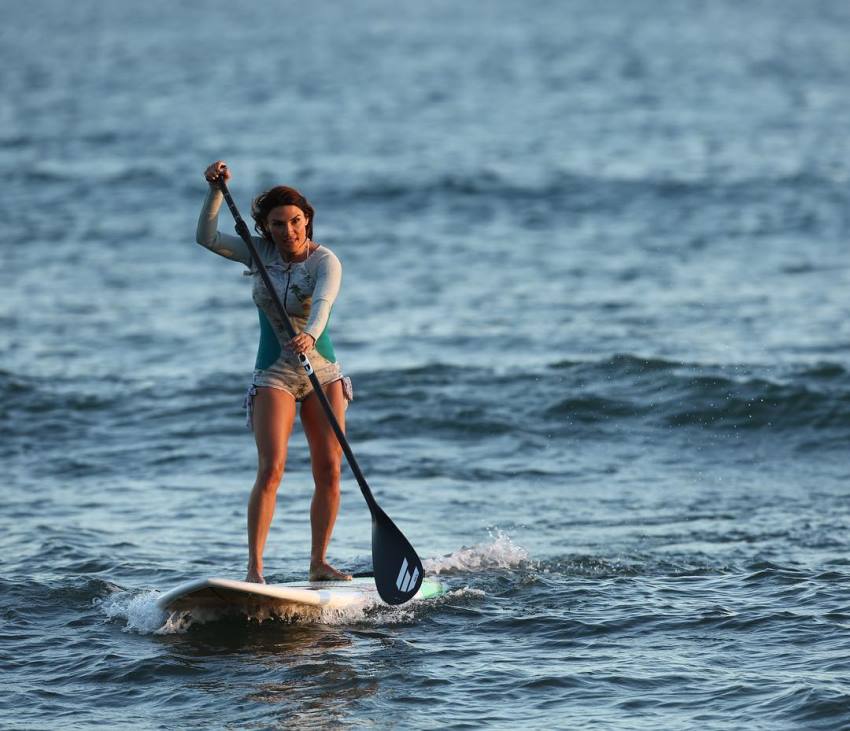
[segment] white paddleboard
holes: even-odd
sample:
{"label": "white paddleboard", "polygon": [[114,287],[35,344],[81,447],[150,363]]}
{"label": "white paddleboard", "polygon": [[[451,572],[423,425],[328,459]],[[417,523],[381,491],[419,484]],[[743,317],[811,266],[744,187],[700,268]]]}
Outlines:
{"label": "white paddleboard", "polygon": [[[222,578],[203,578],[184,583],[160,596],[156,603],[160,609],[171,612],[199,609],[253,611],[257,609],[297,609],[301,607],[339,609],[380,602],[373,578],[356,578],[350,581],[292,582],[277,584],[260,584]],[[445,594],[445,589],[437,579],[425,577],[414,599],[429,599]]]}

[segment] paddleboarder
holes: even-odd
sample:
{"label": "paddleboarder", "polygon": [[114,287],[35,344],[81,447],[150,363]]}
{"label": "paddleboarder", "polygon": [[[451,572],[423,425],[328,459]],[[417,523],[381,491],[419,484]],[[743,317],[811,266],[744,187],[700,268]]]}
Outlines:
{"label": "paddleboarder", "polygon": [[248,565],[246,581],[263,583],[263,552],[275,508],[276,494],[284,472],[289,442],[299,402],[300,416],[309,446],[314,487],[310,513],[312,537],[309,577],[311,581],[351,579],[349,575],[331,566],[325,558],[340,504],[341,446],[297,357],[305,352],[342,429],[347,405],[352,397],[351,383],[339,366],[326,329],[341,282],[341,264],[331,250],[312,241],[314,210],[304,196],[294,188],[279,185],[257,196],[251,209],[258,237],[251,237],[278,296],[298,334],[291,339],[242,238],[218,232],[218,213],[224,198],[216,182],[232,178],[226,162],[218,160],[207,167],[204,175],[210,187],[199,217],[196,236],[197,243],[224,257],[245,264],[253,278],[253,298],[259,310],[260,340],[252,383],[246,397],[247,419],[254,433],[258,455],[257,476],[248,501]]}

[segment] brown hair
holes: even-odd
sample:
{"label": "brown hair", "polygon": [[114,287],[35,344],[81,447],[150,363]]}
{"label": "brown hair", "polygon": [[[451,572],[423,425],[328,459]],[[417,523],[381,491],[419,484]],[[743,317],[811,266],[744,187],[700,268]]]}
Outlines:
{"label": "brown hair", "polygon": [[308,219],[307,232],[307,237],[313,239],[313,229],[314,209],[303,195],[296,189],[286,186],[277,186],[259,195],[253,202],[251,214],[255,221],[255,231],[266,239],[270,239],[266,227],[266,220],[271,210],[279,206],[292,205],[300,208]]}

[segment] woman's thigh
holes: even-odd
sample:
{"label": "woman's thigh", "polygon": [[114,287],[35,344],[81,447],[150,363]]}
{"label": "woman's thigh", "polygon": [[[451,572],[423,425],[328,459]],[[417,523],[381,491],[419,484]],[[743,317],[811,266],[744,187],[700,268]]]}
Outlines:
{"label": "woman's thigh", "polygon": [[[341,461],[342,450],[336,435],[318,398],[315,393],[311,393],[302,403],[301,410],[301,418],[310,449],[311,459],[315,472],[317,468],[338,467]],[[344,433],[345,427],[345,413],[347,402],[345,398],[341,379],[323,386],[323,390],[328,399],[338,422]]]}
{"label": "woman's thigh", "polygon": [[258,387],[254,399],[252,423],[261,467],[278,466],[282,468],[285,462],[288,442],[293,428],[296,409],[294,397],[286,391],[268,387]]}

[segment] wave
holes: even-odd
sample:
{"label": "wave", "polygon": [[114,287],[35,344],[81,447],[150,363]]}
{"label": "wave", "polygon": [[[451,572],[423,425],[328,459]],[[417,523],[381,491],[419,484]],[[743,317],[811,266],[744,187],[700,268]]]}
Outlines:
{"label": "wave", "polygon": [[563,361],[552,364],[551,368],[565,377],[567,387],[576,386],[578,392],[551,404],[544,413],[551,419],[606,421],[615,420],[646,420],[662,427],[690,427],[717,430],[753,430],[790,431],[801,429],[850,429],[850,373],[842,364],[826,363],[784,369],[752,366],[716,366],[623,355],[588,363]]}
{"label": "wave", "polygon": [[434,364],[426,368],[361,374],[358,383],[364,408],[357,416],[366,421],[366,437],[433,435],[448,434],[475,438],[515,433],[520,422],[524,431],[549,434],[555,426],[579,435],[586,426],[640,424],[650,428],[701,429],[715,431],[776,432],[850,430],[850,370],[841,363],[825,362],[799,366],[717,365],[673,361],[630,354],[620,354],[591,361],[558,360],[542,370],[503,375],[481,368],[455,368],[448,364]]}
{"label": "wave", "polygon": [[729,178],[710,177],[638,176],[632,177],[602,174],[592,175],[555,170],[537,177],[523,178],[507,171],[484,167],[463,171],[437,172],[429,177],[403,170],[396,173],[372,174],[364,179],[347,180],[346,188],[336,187],[335,181],[316,180],[316,195],[327,201],[391,201],[412,198],[494,198],[500,200],[557,200],[571,207],[602,206],[622,207],[633,201],[654,198],[667,201],[674,199],[693,199],[704,203],[714,201],[755,201],[772,197],[783,191],[811,194],[815,191],[830,191],[843,199],[847,198],[846,183],[841,177],[812,172],[796,172],[783,174]]}
{"label": "wave", "polygon": [[194,382],[183,377],[153,381],[147,378],[124,378],[113,372],[107,380],[97,373],[94,377],[34,376],[0,369],[0,412],[4,417],[0,424],[1,434],[3,421],[38,431],[38,420],[56,417],[66,418],[76,422],[85,421],[97,422],[99,418],[125,416],[149,411],[165,415],[191,414],[196,416],[209,406],[212,414],[232,392],[234,402],[244,391],[244,373],[215,373],[199,376]]}
{"label": "wave", "polygon": [[[748,364],[722,365],[675,361],[629,354],[620,354],[588,361],[564,360],[504,373],[485,367],[461,367],[442,362],[403,369],[355,373],[356,411],[352,412],[349,429],[355,446],[372,441],[427,440],[478,445],[488,441],[506,455],[545,438],[597,439],[624,429],[643,431],[646,435],[703,432],[744,436],[770,434],[798,441],[800,449],[832,449],[850,434],[850,369],[837,361],[778,367]],[[241,404],[245,375],[237,370],[198,375],[193,383],[181,378],[153,382],[149,379],[104,382],[88,376],[47,378],[0,369],[0,453],[26,462],[32,439],[50,432],[53,444],[64,446],[48,455],[56,469],[99,473],[119,465],[129,443],[140,447],[138,454],[153,469],[163,469],[163,461],[194,458],[183,446],[197,442],[198,423],[204,423],[204,435],[218,439],[245,438]],[[430,457],[417,464],[406,460],[407,469],[434,469]],[[489,469],[478,460],[476,469]]]}
{"label": "wave", "polygon": [[[0,450],[9,471],[36,479],[124,479],[129,458],[149,478],[156,474],[175,475],[183,464],[220,466],[229,463],[224,456],[230,452],[219,440],[244,440],[246,436],[241,400],[244,394],[244,383],[220,374],[210,377],[199,377],[193,382],[177,378],[154,383],[147,379],[84,377],[40,377],[0,371]],[[48,450],[34,449],[47,433],[50,437]],[[210,380],[228,383],[218,388],[207,388]]]}
{"label": "wave", "polygon": [[131,162],[117,161],[92,165],[87,161],[70,165],[65,161],[44,162],[28,168],[20,173],[18,182],[31,186],[49,185],[53,184],[78,188],[84,184],[102,186],[130,184],[151,189],[170,187],[173,177],[164,165],[158,167],[147,162],[140,164]]}

